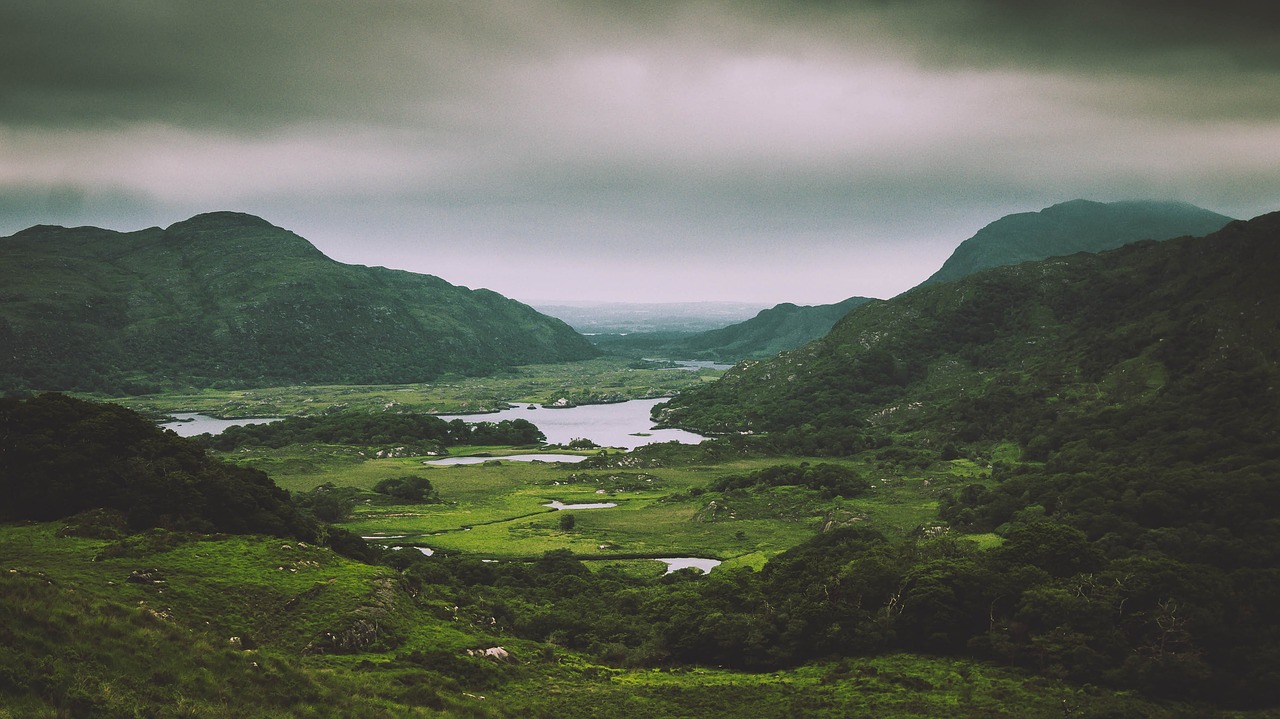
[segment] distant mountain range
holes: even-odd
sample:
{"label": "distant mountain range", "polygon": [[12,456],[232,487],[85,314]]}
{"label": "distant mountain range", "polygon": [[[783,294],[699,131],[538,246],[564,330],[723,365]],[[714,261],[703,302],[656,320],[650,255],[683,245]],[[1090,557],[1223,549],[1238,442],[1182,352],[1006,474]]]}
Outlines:
{"label": "distant mountain range", "polygon": [[1083,252],[1099,252],[1146,239],[1161,240],[1185,236],[1201,236],[1218,230],[1233,219],[1186,203],[1176,202],[1135,201],[1102,203],[1085,200],[1075,200],[1054,205],[1041,211],[1008,215],[984,227],[969,239],[962,242],[937,272],[924,281],[922,285],[955,280],[985,269]]}
{"label": "distant mountain range", "polygon": [[608,334],[696,333],[719,328],[748,319],[760,311],[762,305],[737,302],[599,302],[578,301],[574,302],[530,302],[537,310],[563,320],[580,333],[589,335]]}
{"label": "distant mountain range", "polygon": [[[1145,239],[1163,240],[1176,237],[1205,235],[1221,228],[1233,219],[1186,203],[1143,201],[1104,203],[1076,199],[1038,211],[1009,215],[989,224],[971,238],[962,242],[939,270],[921,285],[955,280],[984,269],[1082,252],[1098,252]],[[598,338],[595,343],[605,350],[625,354],[734,362],[744,359],[762,359],[799,347],[826,334],[850,310],[871,300],[867,298],[853,297],[836,304],[805,307],[784,302],[742,322],[691,336],[667,333],[658,333]]]}
{"label": "distant mountain range", "polygon": [[328,258],[302,237],[251,215],[217,211],[161,228],[125,233],[90,227],[36,226],[0,240],[0,344],[6,355],[0,369],[0,389],[54,389],[131,392],[178,386],[262,386],[305,383],[394,383],[432,380],[446,373],[483,374],[517,364],[580,360],[598,355],[598,350],[566,324],[491,291],[457,287],[437,277],[377,267],[345,265]]}
{"label": "distant mountain range", "polygon": [[806,306],[784,303],[759,311],[754,317],[728,326],[693,334],[670,331],[598,336],[592,338],[596,345],[606,351],[629,356],[705,360],[732,363],[744,359],[758,359],[774,356],[780,352],[798,347],[823,335],[850,309],[871,300],[867,298],[854,297],[835,304]]}

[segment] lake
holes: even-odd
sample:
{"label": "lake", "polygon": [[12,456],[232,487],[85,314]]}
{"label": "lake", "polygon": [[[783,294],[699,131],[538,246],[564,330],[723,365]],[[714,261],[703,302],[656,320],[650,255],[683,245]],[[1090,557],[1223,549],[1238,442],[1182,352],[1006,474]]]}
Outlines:
{"label": "lake", "polygon": [[[631,449],[647,444],[675,441],[685,444],[696,444],[706,439],[700,435],[677,429],[654,429],[649,415],[653,407],[666,399],[658,398],[564,408],[547,408],[534,404],[521,404],[501,412],[463,415],[438,415],[445,420],[460,419],[471,422],[525,419],[533,423],[546,435],[548,444],[566,444],[576,438],[587,438],[601,446]],[[192,412],[172,414],[181,421],[169,422],[159,425],[185,437],[206,433],[217,435],[230,426],[275,422],[281,417],[219,419]],[[467,462],[496,459],[522,461],[581,461],[581,456],[535,455],[514,456],[463,460]],[[457,459],[439,462],[442,464],[457,463]]]}
{"label": "lake", "polygon": [[686,568],[694,568],[699,570],[704,573],[709,573],[712,569],[721,564],[721,560],[702,558],[687,557],[683,558],[664,558],[657,560],[668,564],[667,574]]}
{"label": "lake", "polygon": [[533,423],[546,435],[548,444],[566,444],[576,438],[587,438],[601,446],[631,449],[647,444],[675,441],[685,444],[698,444],[706,438],[680,429],[655,429],[649,415],[654,406],[666,400],[662,398],[627,401],[613,404],[585,405],[568,408],[545,408],[540,405],[523,404],[496,413],[461,415],[439,415],[444,420],[460,419],[469,422],[524,419]]}
{"label": "lake", "polygon": [[217,435],[229,427],[241,425],[262,424],[278,421],[283,418],[275,417],[223,419],[219,419],[196,413],[172,413],[173,417],[180,421],[167,422],[159,425],[163,428],[172,430],[180,436],[188,437],[206,433]]}

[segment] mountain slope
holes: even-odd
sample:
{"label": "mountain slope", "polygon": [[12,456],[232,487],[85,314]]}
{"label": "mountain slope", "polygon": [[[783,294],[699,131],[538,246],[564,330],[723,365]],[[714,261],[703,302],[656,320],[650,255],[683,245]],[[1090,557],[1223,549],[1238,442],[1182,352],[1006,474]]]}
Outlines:
{"label": "mountain slope", "polygon": [[32,227],[0,241],[4,259],[0,269],[0,341],[12,353],[0,373],[0,387],[123,391],[173,384],[251,386],[292,383],[380,383],[430,380],[446,372],[481,374],[514,364],[585,359],[598,352],[564,323],[490,291],[456,287],[436,277],[377,267],[346,265],[330,260],[303,238],[250,215],[218,211],[172,225],[128,233],[92,228]]}
{"label": "mountain slope", "polygon": [[1183,236],[1200,236],[1216,231],[1232,219],[1185,203],[1142,201],[1103,203],[1075,199],[1040,211],[1008,215],[982,228],[971,238],[962,242],[938,271],[921,284],[925,285],[954,280],[985,269],[1083,252],[1098,252],[1145,239],[1161,240]]}
{"label": "mountain slope", "polygon": [[889,301],[870,303],[849,314],[825,338],[770,361],[738,366],[718,382],[684,393],[659,410],[662,421],[701,432],[801,433],[834,454],[852,451],[886,432],[912,432],[925,442],[1012,440],[1040,457],[1090,433],[1092,427],[1113,426],[1122,412],[1141,425],[1152,452],[1167,452],[1160,461],[1201,450],[1217,455],[1248,442],[1247,451],[1276,444],[1280,413],[1275,381],[1280,379],[1280,293],[1273,278],[1280,269],[1280,212],[1229,225],[1210,237],[1139,243],[1101,254],[1087,254],[985,271],[958,281],[917,288]]}
{"label": "mountain slope", "polygon": [[595,339],[596,345],[608,351],[631,356],[721,361],[730,363],[745,359],[760,359],[774,356],[781,352],[799,347],[826,334],[837,321],[853,308],[870,301],[870,298],[852,297],[841,302],[827,305],[806,306],[784,303],[762,310],[749,319],[723,327],[690,335],[680,335],[676,333],[648,333],[600,336]]}
{"label": "mountain slope", "polygon": [[827,305],[806,306],[784,303],[762,311],[751,319],[723,328],[702,333],[689,338],[680,344],[696,358],[731,360],[771,357],[783,351],[799,347],[826,334],[836,322],[852,309],[873,300],[863,297],[852,297],[841,302]]}

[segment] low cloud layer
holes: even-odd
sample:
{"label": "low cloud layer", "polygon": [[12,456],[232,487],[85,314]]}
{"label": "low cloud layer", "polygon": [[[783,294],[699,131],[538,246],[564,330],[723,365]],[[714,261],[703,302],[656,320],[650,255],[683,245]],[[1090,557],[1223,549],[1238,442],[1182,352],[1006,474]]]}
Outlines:
{"label": "low cloud layer", "polygon": [[930,275],[955,245],[998,216],[1071,199],[1181,199],[1242,218],[1280,207],[1280,17],[1261,3],[1119,2],[1029,4],[1002,0],[923,1],[574,3],[545,0],[336,2],[194,2],[53,0],[0,7],[0,235],[39,222],[137,228],[219,208],[253,212],[298,232],[343,261],[404,267],[525,299],[835,301],[851,295],[890,296]]}

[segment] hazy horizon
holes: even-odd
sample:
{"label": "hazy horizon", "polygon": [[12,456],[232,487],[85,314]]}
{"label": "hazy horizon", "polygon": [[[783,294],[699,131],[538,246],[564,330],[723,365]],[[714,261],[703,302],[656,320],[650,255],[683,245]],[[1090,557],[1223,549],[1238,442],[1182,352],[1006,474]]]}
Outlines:
{"label": "hazy horizon", "polygon": [[892,297],[931,276],[958,244],[998,217],[1073,200],[1178,200],[1244,220],[1280,207],[1280,9],[1244,0],[1217,3],[1128,1],[1021,7],[995,0],[793,2],[730,0],[633,4],[560,0],[395,1],[367,7],[329,0],[293,5],[250,2],[99,5],[85,0],[0,6],[0,236],[37,224],[92,225],[124,231],[172,224],[204,211],[242,210],[296,232],[338,261],[406,269],[530,302],[727,302],[825,304],[853,296]]}

